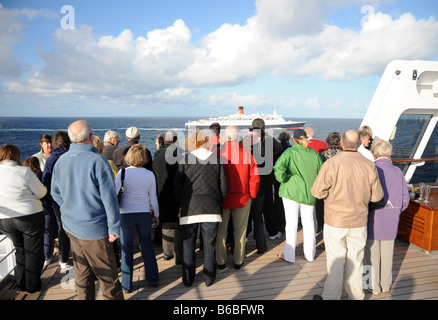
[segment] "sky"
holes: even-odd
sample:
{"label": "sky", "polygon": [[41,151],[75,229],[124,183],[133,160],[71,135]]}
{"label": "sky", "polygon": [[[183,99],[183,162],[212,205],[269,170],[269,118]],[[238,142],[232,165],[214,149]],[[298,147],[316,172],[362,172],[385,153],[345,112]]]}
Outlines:
{"label": "sky", "polygon": [[197,117],[229,115],[237,111],[238,106],[244,106],[246,113],[270,114],[273,110],[287,118],[363,118],[386,66],[391,60],[438,60],[438,6],[435,0],[176,0],[37,0],[0,0],[0,116],[143,117]]}

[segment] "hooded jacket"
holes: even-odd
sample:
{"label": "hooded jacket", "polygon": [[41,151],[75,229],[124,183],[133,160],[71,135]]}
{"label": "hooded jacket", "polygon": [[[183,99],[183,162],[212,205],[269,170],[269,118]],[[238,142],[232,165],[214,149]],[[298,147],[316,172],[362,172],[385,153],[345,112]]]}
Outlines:
{"label": "hooded jacket", "polygon": [[275,176],[277,180],[281,183],[279,191],[279,196],[285,198],[307,205],[315,205],[316,199],[311,193],[311,189],[320,169],[322,165],[322,159],[315,150],[310,148],[306,149],[299,145],[294,145],[284,151],[274,166]]}

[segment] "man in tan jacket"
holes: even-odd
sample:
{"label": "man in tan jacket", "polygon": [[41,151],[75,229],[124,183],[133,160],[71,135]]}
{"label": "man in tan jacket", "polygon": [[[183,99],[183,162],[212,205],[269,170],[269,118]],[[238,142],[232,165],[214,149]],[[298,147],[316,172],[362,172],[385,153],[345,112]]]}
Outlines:
{"label": "man in tan jacket", "polygon": [[378,202],[382,200],[384,194],[375,165],[356,150],[362,143],[359,135],[355,130],[349,130],[344,133],[341,142],[343,151],[323,164],[311,190],[314,197],[324,200],[324,217],[325,221],[324,230],[324,238],[327,260],[327,276],[322,297],[314,295],[314,299],[340,299],[343,285],[350,299],[364,299],[364,293],[362,287],[362,276],[364,249],[367,237],[368,206],[370,202]]}

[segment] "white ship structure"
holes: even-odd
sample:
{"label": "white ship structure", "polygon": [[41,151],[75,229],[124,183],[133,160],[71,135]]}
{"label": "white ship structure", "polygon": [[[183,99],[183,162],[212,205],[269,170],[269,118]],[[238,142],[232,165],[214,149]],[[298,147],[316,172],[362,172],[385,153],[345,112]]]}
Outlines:
{"label": "white ship structure", "polygon": [[215,117],[200,119],[196,121],[190,121],[185,124],[186,130],[204,129],[208,129],[212,123],[219,123],[222,129],[229,126],[234,126],[240,129],[248,129],[252,127],[252,121],[255,119],[260,118],[264,120],[266,129],[294,129],[301,128],[305,125],[305,121],[291,121],[285,120],[283,116],[277,114],[275,108],[273,114],[263,115],[265,114],[244,114],[244,108],[240,105],[236,114],[224,117]]}

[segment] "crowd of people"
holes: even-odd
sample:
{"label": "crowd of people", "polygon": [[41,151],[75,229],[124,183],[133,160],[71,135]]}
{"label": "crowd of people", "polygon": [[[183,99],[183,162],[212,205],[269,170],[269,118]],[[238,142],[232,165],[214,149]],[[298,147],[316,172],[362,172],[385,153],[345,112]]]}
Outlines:
{"label": "crowd of people", "polygon": [[327,278],[322,295],[313,299],[340,299],[343,287],[351,299],[364,299],[362,268],[365,262],[373,269],[370,283],[373,295],[388,292],[392,283],[392,256],[400,214],[409,204],[409,194],[403,174],[390,160],[392,145],[384,140],[373,141],[372,129],[364,126],[357,131],[331,132],[324,141],[315,139],[312,128],[294,130],[293,135],[284,130],[277,139],[269,135],[262,119],[256,119],[242,140],[236,127],[231,126],[222,131],[218,123],[211,124],[210,132],[198,131],[190,133],[183,143],[179,141],[176,132],[169,130],[157,136],[155,157],[140,141],[141,131],[133,126],[126,130],[127,145],[119,146],[121,136],[110,129],[103,139],[94,135],[91,124],[83,120],[72,122],[67,131],[41,135],[41,151],[22,162],[19,147],[5,143],[0,149],[0,231],[11,239],[16,249],[16,280],[18,289],[29,293],[41,290],[40,275],[43,267],[51,262],[54,252],[58,250],[61,273],[73,266],[78,299],[95,299],[95,280],[99,280],[103,298],[124,300],[124,294],[133,291],[134,234],[137,230],[147,283],[153,287],[159,286],[159,272],[154,245],[160,244],[165,261],[173,259],[182,269],[182,281],[187,286],[192,286],[196,272],[196,245],[198,241],[204,253],[203,276],[206,287],[215,283],[217,269],[227,268],[227,255],[231,251],[234,270],[238,270],[244,265],[246,240],[252,232],[258,254],[263,254],[268,250],[267,239],[274,240],[285,233],[284,249],[276,258],[289,263],[295,263],[298,223],[300,217],[303,230],[304,257],[308,262],[315,259],[317,232],[323,232],[327,261]]}

